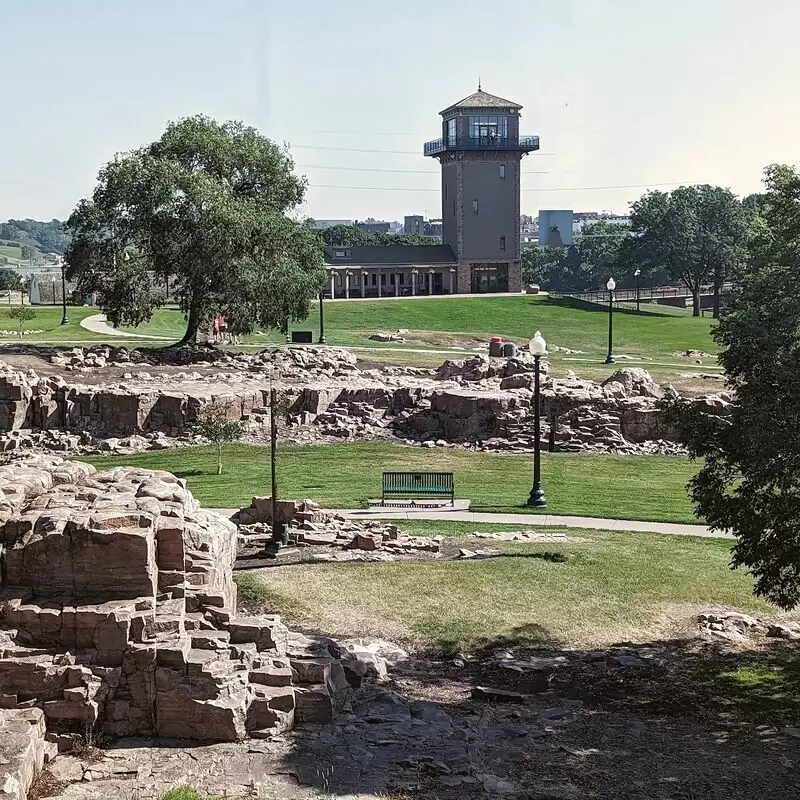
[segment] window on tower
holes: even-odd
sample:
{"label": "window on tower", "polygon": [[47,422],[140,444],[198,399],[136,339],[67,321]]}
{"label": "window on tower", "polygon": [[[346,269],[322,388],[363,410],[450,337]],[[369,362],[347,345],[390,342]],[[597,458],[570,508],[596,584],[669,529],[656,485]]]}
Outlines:
{"label": "window on tower", "polygon": [[508,118],[505,116],[473,116],[469,118],[469,135],[471,140],[475,140],[479,144],[490,145],[496,143],[500,143],[500,140],[507,140],[508,136]]}
{"label": "window on tower", "polygon": [[501,180],[506,178],[506,165],[502,163],[499,167],[499,172]]}
{"label": "window on tower", "polygon": [[505,252],[506,248],[506,237],[501,235],[500,240],[500,250]]}
{"label": "window on tower", "polygon": [[454,118],[447,121],[447,144],[452,147],[456,145],[456,119]]}
{"label": "window on tower", "polygon": [[479,213],[479,208],[478,201],[479,200],[475,199],[472,202],[472,207],[474,215]]}

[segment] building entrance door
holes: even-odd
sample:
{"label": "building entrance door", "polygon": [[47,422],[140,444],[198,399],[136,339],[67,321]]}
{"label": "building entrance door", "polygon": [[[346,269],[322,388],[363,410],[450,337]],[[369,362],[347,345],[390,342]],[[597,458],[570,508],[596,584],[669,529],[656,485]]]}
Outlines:
{"label": "building entrance door", "polygon": [[437,272],[432,275],[432,294],[444,294],[443,277],[441,272]]}

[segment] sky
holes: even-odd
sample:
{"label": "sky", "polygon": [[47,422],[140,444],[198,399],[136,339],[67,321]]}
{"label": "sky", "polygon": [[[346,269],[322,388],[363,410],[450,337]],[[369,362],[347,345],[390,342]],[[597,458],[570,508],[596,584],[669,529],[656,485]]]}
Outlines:
{"label": "sky", "polygon": [[475,90],[480,77],[484,90],[523,104],[521,132],[541,136],[541,151],[523,158],[522,213],[535,214],[541,209],[606,210],[622,213],[647,190],[692,183],[720,184],[742,195],[759,190],[763,167],[770,162],[797,163],[800,144],[800,50],[796,47],[800,3],[783,0],[672,0],[668,3],[636,0],[407,0],[397,3],[351,0],[2,0],[0,70],[5,79],[0,112],[0,218],[65,218],[78,201],[92,192],[99,168],[116,154],[157,139],[169,121],[201,112],[219,120],[240,119],[290,147],[298,170],[310,183],[301,213],[317,218],[401,220],[406,214],[442,215],[437,161],[422,157],[423,142],[441,135],[440,111]]}

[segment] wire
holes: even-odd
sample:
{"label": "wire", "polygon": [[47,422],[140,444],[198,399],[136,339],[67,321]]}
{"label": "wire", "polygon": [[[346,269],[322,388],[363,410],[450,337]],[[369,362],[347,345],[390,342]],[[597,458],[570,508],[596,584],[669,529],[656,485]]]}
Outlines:
{"label": "wire", "polygon": [[[684,182],[672,182],[603,186],[567,187],[525,188],[520,191],[527,192],[560,192],[606,190],[637,188],[647,188],[659,186],[670,186],[693,185],[698,182],[682,181]],[[308,184],[313,188],[321,188],[351,190],[387,191],[402,192],[440,192],[440,188],[414,188],[404,187],[400,188],[369,186],[354,186],[319,184]]]}
{"label": "wire", "polygon": [[[407,151],[397,150],[391,150],[376,148],[365,148],[339,147],[315,145],[301,145],[290,143],[289,144],[290,149],[304,149],[328,151],[337,151],[367,153],[401,154],[406,155],[423,156],[422,150]],[[539,151],[535,151],[537,156],[545,156],[555,155],[555,153],[547,153]]]}
{"label": "wire", "polygon": [[[377,168],[369,168],[325,165],[295,165],[299,169],[323,169],[349,171],[368,172],[401,173],[426,174],[437,175],[441,174],[439,170],[419,170],[399,169]],[[522,175],[533,174],[550,174],[549,170],[547,171],[523,171]]]}

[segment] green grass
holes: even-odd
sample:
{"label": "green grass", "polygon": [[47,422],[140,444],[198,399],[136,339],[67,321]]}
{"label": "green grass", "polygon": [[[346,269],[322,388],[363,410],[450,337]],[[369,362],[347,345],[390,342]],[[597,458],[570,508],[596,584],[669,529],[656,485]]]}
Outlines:
{"label": "green grass", "polygon": [[[432,450],[379,443],[352,444],[280,447],[278,453],[280,491],[283,497],[312,498],[328,507],[360,507],[371,497],[380,496],[380,473],[384,470],[452,470],[455,474],[456,496],[472,500],[472,511],[533,512],[524,505],[531,487],[531,456]],[[697,522],[684,488],[698,467],[685,458],[650,456],[639,457],[560,453],[543,455],[543,481],[549,502],[548,513],[676,522]],[[214,448],[186,448],[115,457],[93,457],[91,461],[101,469],[126,464],[141,467],[167,470],[187,479],[188,486],[201,503],[210,507],[232,508],[249,504],[251,496],[269,493],[269,450],[260,446],[236,445],[225,449],[223,476],[216,476]]]}
{"label": "green grass", "polygon": [[[81,327],[79,322],[84,318],[98,313],[97,307],[67,307],[69,324],[62,326],[62,306],[48,306],[32,306],[37,316],[25,324],[24,330],[44,330],[42,334],[27,335],[22,338],[25,343],[35,344],[40,342],[57,344],[61,342],[78,343],[94,343],[105,342],[113,344],[131,344],[120,337],[111,337],[93,333]],[[9,305],[0,304],[0,330],[18,330],[18,322],[8,316]],[[19,337],[9,336],[0,340],[6,342],[19,342]]]}
{"label": "green grass", "polygon": [[4,256],[11,261],[18,262],[21,258],[21,247],[2,244],[0,244],[0,256]]}
{"label": "green grass", "polygon": [[[328,302],[325,308],[326,339],[333,345],[367,345],[380,349],[380,344],[369,342],[369,335],[378,331],[408,329],[408,347],[471,345],[487,342],[490,336],[498,335],[526,343],[538,328],[551,344],[583,351],[586,359],[597,359],[605,355],[607,336],[607,314],[604,306],[565,299],[550,299],[544,296],[488,297],[440,299]],[[675,361],[672,352],[691,348],[713,353],[716,349],[710,335],[710,319],[693,318],[688,312],[665,306],[648,306],[640,312],[620,309],[615,312],[615,351],[621,354],[670,362]],[[162,309],[155,312],[150,322],[137,328],[136,332],[180,338],[185,328],[184,317],[178,310]],[[318,329],[318,310],[314,306],[308,320],[292,324],[293,329]],[[250,342],[282,341],[276,333],[247,337]],[[561,354],[553,352],[553,361],[561,360]]]}
{"label": "green grass", "polygon": [[[265,610],[281,613],[291,625],[316,628],[332,635],[379,636],[424,648],[451,651],[477,648],[490,643],[560,646],[588,646],[621,640],[644,641],[658,633],[669,636],[693,625],[693,615],[712,606],[727,606],[759,612],[775,610],[752,594],[752,580],[742,571],[730,571],[730,543],[726,540],[569,530],[567,540],[536,543],[506,543],[476,539],[469,546],[500,552],[497,557],[479,561],[310,564],[273,568],[246,574],[252,603],[254,580],[265,586]],[[476,530],[502,530],[504,526],[483,526],[470,523],[449,523],[448,534],[464,536]],[[402,529],[429,534],[439,523],[402,524]]]}

